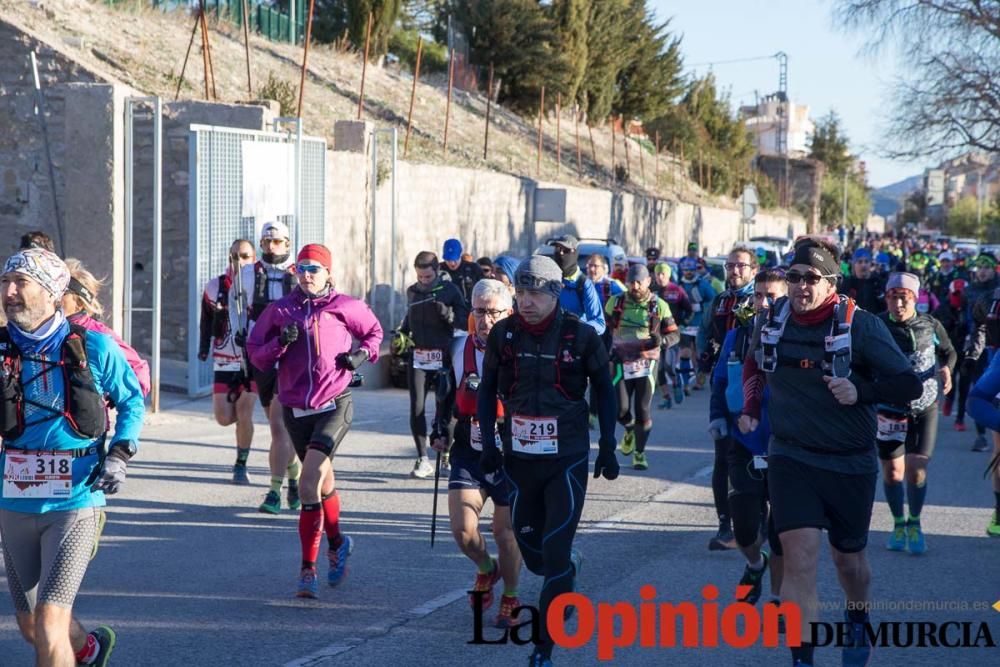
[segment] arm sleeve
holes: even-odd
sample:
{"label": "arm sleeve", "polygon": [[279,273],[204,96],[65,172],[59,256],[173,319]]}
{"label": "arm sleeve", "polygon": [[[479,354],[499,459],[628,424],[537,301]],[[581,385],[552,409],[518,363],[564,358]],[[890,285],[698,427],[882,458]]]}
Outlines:
{"label": "arm sleeve", "polygon": [[872,370],[874,379],[869,380],[852,373],[851,378],[858,390],[858,403],[884,403],[894,405],[904,405],[922,394],[922,383],[912,370],[911,365],[892,338],[885,324],[879,317],[860,310],[855,317],[855,326],[860,330],[851,336],[861,336],[862,344],[852,345],[854,355],[861,353],[865,365]]}
{"label": "arm sleeve", "polygon": [[214,313],[214,306],[207,294],[203,292],[201,303],[201,312],[199,326],[199,355],[208,355],[211,348],[211,343]]}
{"label": "arm sleeve", "polygon": [[604,314],[596,288],[590,280],[585,280],[583,293],[584,301],[583,307],[585,320],[596,332],[599,336],[604,333],[606,326],[606,322]]}
{"label": "arm sleeve", "polygon": [[743,414],[760,421],[762,412],[762,404],[766,381],[766,373],[758,368],[754,350],[760,345],[760,338],[765,316],[757,316],[754,321],[754,325],[749,352],[744,360],[742,381],[743,385],[744,405]]}
{"label": "arm sleeve", "polygon": [[284,351],[279,341],[280,329],[276,320],[277,310],[274,302],[268,305],[263,311],[251,331],[247,341],[246,348],[251,364],[258,369],[265,371],[274,367]]}
{"label": "arm sleeve", "polygon": [[595,394],[598,407],[598,417],[600,433],[600,442],[603,449],[609,445],[613,447],[617,415],[617,403],[611,378],[607,351],[598,335],[593,332],[588,335],[583,348],[585,365],[592,390]]}
{"label": "arm sleeve", "polygon": [[123,353],[110,337],[92,331],[88,336],[88,352],[99,362],[101,387],[116,407],[116,413],[114,433],[110,445],[121,441],[131,441],[138,444],[144,417],[144,400],[137,377],[128,364]]}
{"label": "arm sleeve", "polygon": [[982,376],[976,381],[969,394],[967,410],[969,415],[979,424],[994,431],[1000,431],[1000,412],[994,403],[997,395],[1000,391],[1000,354],[996,354]]}
{"label": "arm sleeve", "polygon": [[725,394],[728,384],[728,370],[727,363],[735,342],[735,329],[728,332],[723,342],[719,357],[712,374],[709,414],[710,421],[718,419],[728,419],[729,415],[728,405],[726,401]]}
{"label": "arm sleeve", "polygon": [[664,301],[660,299],[661,325],[660,330],[662,337],[658,344],[660,346],[672,347],[678,343],[680,338],[679,329],[673,315],[672,308]]}
{"label": "arm sleeve", "polygon": [[953,375],[957,359],[957,353],[953,346],[946,330],[943,325],[939,321],[935,319],[935,334],[938,340],[937,349],[937,354],[942,366],[947,367]]}
{"label": "arm sleeve", "polygon": [[488,338],[483,361],[483,373],[477,395],[477,411],[484,449],[495,446],[498,379],[498,372],[500,357],[500,342],[502,333],[507,327],[499,326],[494,326]]}
{"label": "arm sleeve", "polygon": [[360,343],[359,348],[368,352],[369,362],[373,363],[378,360],[379,348],[383,338],[383,330],[378,320],[367,304],[359,300],[351,299],[346,307],[347,321],[349,331]]}

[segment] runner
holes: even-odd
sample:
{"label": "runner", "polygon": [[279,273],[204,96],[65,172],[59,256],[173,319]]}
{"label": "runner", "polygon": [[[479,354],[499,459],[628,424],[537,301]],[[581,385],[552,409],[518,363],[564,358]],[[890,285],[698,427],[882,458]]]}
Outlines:
{"label": "runner", "polygon": [[842,658],[844,666],[867,665],[872,652],[862,624],[868,621],[871,572],[865,554],[878,470],[875,446],[877,403],[910,401],[921,395],[922,385],[879,318],[857,307],[850,298],[836,294],[839,271],[835,248],[821,240],[807,238],[798,242],[790,270],[786,274],[790,295],[776,302],[754,343],[755,357],[746,363],[744,413],[759,422],[761,413],[752,411],[760,402],[757,369],[764,371],[770,392],[772,438],[769,446],[768,481],[775,527],[784,553],[783,598],[798,605],[802,613],[802,646],[792,648],[793,661],[801,665],[813,665],[810,623],[818,621],[817,572],[822,530],[826,528],[840,582],[847,599],[848,635]]}
{"label": "runner", "polygon": [[508,256],[498,256],[494,261],[494,277],[506,286],[513,299],[515,291],[513,284],[514,274],[520,261]]}
{"label": "runner", "polygon": [[971,384],[961,372],[964,345],[968,330],[965,316],[966,308],[964,301],[964,294],[966,283],[965,279],[955,279],[949,287],[947,296],[933,315],[944,327],[957,354],[957,360],[952,379],[951,391],[946,394],[941,414],[946,417],[951,416],[956,394],[958,399],[956,421],[964,421],[967,397]]}
{"label": "runner", "polygon": [[[260,315],[248,341],[248,349],[252,362],[259,368],[278,367],[278,396],[293,447],[302,465],[300,489],[302,503],[298,526],[302,555],[297,597],[318,598],[316,563],[324,531],[328,541],[328,585],[337,586],[346,574],[346,561],[353,548],[353,540],[340,531],[340,499],[336,491],[333,457],[350,427],[353,416],[353,403],[350,389],[355,371],[366,361],[376,362],[383,332],[375,316],[365,303],[336,291],[330,271],[332,265],[330,251],[324,245],[308,244],[298,252],[296,268],[298,286],[289,295],[267,306]],[[352,339],[357,339],[361,344],[355,350]]]}
{"label": "runner", "polygon": [[[477,391],[483,375],[483,358],[487,339],[494,325],[513,313],[513,302],[506,287],[497,281],[486,279],[477,283],[473,290],[473,317],[476,325],[472,334],[457,338],[451,351],[453,376],[445,403],[449,414],[454,414],[451,468],[448,484],[449,515],[452,532],[462,552],[477,565],[478,571],[472,590],[482,593],[482,610],[492,606],[494,585],[503,578],[503,591],[495,623],[496,627],[510,627],[515,624],[513,612],[520,604],[517,594],[521,557],[511,525],[508,483],[502,472],[484,475],[480,469],[479,458],[482,448],[476,410]],[[485,539],[479,529],[480,516],[487,498],[492,499],[494,504],[492,531],[498,550],[498,560],[490,556]],[[448,451],[448,425],[436,430],[440,436],[432,439],[431,446],[439,452]],[[509,442],[509,424],[503,421],[503,406],[497,405],[499,436]],[[470,604],[475,605],[475,597],[470,595]]]}
{"label": "runner", "polygon": [[594,328],[598,335],[604,334],[606,328],[604,314],[599,296],[592,282],[580,270],[578,264],[578,241],[573,235],[564,235],[550,241],[548,245],[553,248],[553,259],[560,268],[563,276],[563,289],[560,295],[560,307]]}
{"label": "runner", "polygon": [[[710,431],[713,438],[730,434],[733,441],[728,453],[728,502],[735,540],[747,563],[738,585],[752,587],[742,601],[755,605],[761,596],[765,571],[770,568],[771,604],[779,604],[783,569],[782,549],[769,508],[767,481],[767,451],[771,433],[768,415],[769,391],[765,388],[759,409],[762,416],[756,428],[750,428],[749,418],[740,416],[743,410],[742,369],[753,338],[755,315],[763,322],[770,305],[788,293],[783,270],[761,270],[755,277],[752,307],[741,306],[735,314],[737,325],[726,333],[720,355],[720,362],[714,367],[710,411]],[[762,549],[765,538],[771,550],[770,554]]]}
{"label": "runner", "polygon": [[[117,639],[114,630],[102,624],[88,634],[71,611],[91,559],[95,556],[104,519],[105,494],[116,494],[125,481],[128,461],[135,455],[145,410],[138,381],[119,348],[110,337],[67,322],[58,306],[71,277],[65,263],[49,251],[33,247],[8,257],[0,281],[0,291],[8,324],[0,330],[0,368],[18,369],[3,377],[0,393],[0,435],[3,439],[2,462],[4,477],[0,499],[0,530],[7,580],[21,634],[34,648],[38,665],[107,665]],[[109,427],[105,397],[115,405],[115,428],[109,449],[104,449]],[[54,473],[39,476],[39,466]]]}
{"label": "runner", "polygon": [[606,305],[606,320],[613,337],[611,357],[613,361],[613,380],[618,390],[618,420],[625,428],[625,434],[621,442],[621,450],[624,456],[632,455],[633,469],[645,471],[648,467],[645,449],[652,427],[652,401],[655,394],[656,368],[662,345],[671,346],[679,342],[679,333],[668,304],[650,291],[651,278],[645,265],[635,264],[630,268],[628,278],[628,292],[612,297]]}
{"label": "runner", "polygon": [[[916,275],[908,273],[893,273],[888,278],[886,300],[888,311],[879,315],[888,328],[899,348],[910,360],[913,370],[923,383],[922,395],[905,406],[880,404],[878,408],[878,446],[882,467],[884,490],[894,521],[894,529],[887,544],[888,550],[909,552],[918,556],[926,551],[926,541],[920,525],[920,516],[927,491],[927,466],[933,453],[937,435],[939,380],[942,394],[951,391],[952,375],[957,356],[945,328],[934,317],[916,312],[916,305],[920,282]],[[904,517],[904,477],[910,517]]]}
{"label": "runner", "polygon": [[[684,289],[671,280],[672,269],[668,263],[661,261],[654,266],[654,275],[656,284],[654,289],[657,295],[666,302],[678,327],[682,328],[687,326],[693,314],[692,307]],[[661,348],[660,361],[657,380],[662,392],[662,399],[657,408],[661,409],[670,409],[675,401],[679,406],[684,400],[684,391],[677,367],[679,360],[679,342],[668,346],[664,344]],[[673,401],[671,397],[671,388],[673,392]]]}
{"label": "runner", "polygon": [[[253,284],[254,248],[248,240],[236,240],[230,248],[229,263],[225,273],[209,281],[203,291],[200,325],[199,360],[206,361],[211,348],[214,375],[213,390],[213,411],[216,422],[222,427],[235,424],[237,455],[233,469],[232,484],[247,485],[251,483],[247,471],[247,463],[254,433],[253,416],[257,389],[251,378],[244,348],[239,343],[244,342],[247,328],[247,305],[250,301],[250,290]],[[239,265],[238,275],[232,268]]]}
{"label": "runner", "polygon": [[[748,247],[737,243],[730,252],[725,265],[727,282],[727,289],[714,297],[698,332],[699,370],[711,373],[719,360],[719,353],[728,331],[736,325],[736,312],[752,312],[755,284],[754,279],[758,266],[757,255]],[[737,546],[733,533],[729,511],[727,462],[732,441],[732,436],[724,435],[714,442],[714,456],[712,478],[713,497],[719,524],[718,532],[709,540],[709,550],[728,550]]]}
{"label": "runner", "polygon": [[115,331],[101,322],[99,318],[103,316],[103,308],[97,297],[103,284],[75,258],[68,258],[64,261],[70,273],[69,283],[61,301],[62,312],[70,323],[108,336],[116,343],[123,353],[129,365],[136,374],[143,396],[147,396],[151,388],[150,370],[147,362],[141,358],[135,350],[121,339]]}
{"label": "runner", "polygon": [[[1000,346],[1000,279],[996,276],[997,261],[992,255],[984,253],[976,258],[973,279],[966,289],[970,333],[964,351],[962,374],[966,375],[970,384],[974,384],[985,371],[995,350]],[[972,451],[980,452],[988,450],[984,425],[976,422],[977,436],[972,447]],[[964,425],[956,422],[956,430],[964,430]]]}
{"label": "runner", "polygon": [[[511,486],[512,523],[527,569],[545,578],[539,600],[542,643],[535,648],[529,663],[536,666],[550,665],[553,646],[545,622],[550,604],[558,595],[574,590],[583,557],[572,545],[585,500],[590,443],[585,396],[588,380],[599,396],[600,446],[593,474],[614,480],[620,470],[615,454],[615,414],[608,358],[604,346],[593,329],[559,307],[564,272],[549,258],[535,255],[521,263],[516,273],[518,314],[495,325],[488,338],[477,405],[483,448],[480,463],[483,474],[496,473],[502,466]],[[505,416],[510,419],[512,436],[502,455],[495,442],[496,398],[501,398]]]}
{"label": "runner", "polygon": [[[687,326],[681,330],[681,347],[679,353],[679,372],[682,381],[684,394],[690,395],[691,378],[695,371],[696,356],[696,342],[706,310],[716,296],[716,292],[707,279],[698,275],[698,260],[687,257],[680,260],[679,267],[681,274],[680,284],[684,289],[691,304],[693,314]],[[695,389],[703,388],[704,379],[699,377],[699,383],[695,385]]]}
{"label": "runner", "polygon": [[442,258],[443,262],[440,268],[442,277],[446,280],[450,280],[459,290],[466,303],[466,310],[471,302],[472,288],[483,276],[482,270],[478,265],[471,261],[471,255],[466,258],[463,253],[462,243],[457,239],[451,238],[444,243]]}
{"label": "runner", "polygon": [[860,248],[854,252],[851,261],[851,275],[844,280],[844,293],[855,301],[859,307],[875,315],[885,309],[884,294],[884,280],[878,275],[873,273],[872,252],[866,248]]}
{"label": "runner", "polygon": [[[425,404],[428,391],[437,386],[438,375],[449,372],[450,354],[454,332],[466,330],[469,312],[463,295],[453,282],[443,280],[439,272],[439,264],[435,254],[425,251],[417,254],[414,263],[417,281],[407,289],[407,312],[398,331],[413,341],[412,360],[408,369],[408,381],[410,401],[410,427],[419,456],[410,476],[421,478],[433,477],[434,471],[427,454],[427,423],[425,415]],[[435,421],[446,414],[442,405],[443,394],[439,391],[435,393],[436,399]]]}
{"label": "runner", "polygon": [[[588,277],[595,287],[603,310],[610,299],[625,292],[625,286],[619,281],[610,276],[608,261],[604,254],[594,253],[587,258],[586,268]],[[597,414],[598,410],[595,395],[591,391],[589,399],[589,420],[590,428],[594,429],[597,424]],[[612,336],[610,328],[606,326],[602,338],[608,351],[610,352],[612,341]]]}
{"label": "runner", "polygon": [[[290,437],[284,423],[282,405],[275,399],[277,369],[272,367],[263,371],[251,365],[252,376],[257,388],[259,401],[267,416],[271,438],[268,460],[270,472],[270,487],[258,510],[263,513],[278,514],[281,507],[280,494],[285,475],[288,475],[287,504],[289,509],[294,511],[300,508],[299,482],[300,464],[291,445]],[[251,328],[267,305],[289,294],[295,286],[294,262],[291,257],[289,230],[283,222],[266,222],[262,228],[260,241],[261,259],[254,264],[253,273],[252,300],[249,310]]]}
{"label": "runner", "polygon": [[991,430],[993,442],[993,456],[986,472],[991,477],[995,506],[994,512],[986,530],[988,536],[1000,539],[1000,411],[996,406],[996,397],[1000,392],[1000,356],[995,354],[985,374],[974,384],[969,399],[969,413],[975,420]]}

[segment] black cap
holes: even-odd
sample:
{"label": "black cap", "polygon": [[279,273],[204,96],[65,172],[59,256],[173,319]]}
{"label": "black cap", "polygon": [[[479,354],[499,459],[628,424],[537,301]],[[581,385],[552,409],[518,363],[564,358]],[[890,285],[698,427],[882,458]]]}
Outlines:
{"label": "black cap", "polygon": [[565,247],[572,251],[578,250],[578,240],[575,236],[566,234],[556,237],[548,241],[547,245],[551,246],[560,245]]}

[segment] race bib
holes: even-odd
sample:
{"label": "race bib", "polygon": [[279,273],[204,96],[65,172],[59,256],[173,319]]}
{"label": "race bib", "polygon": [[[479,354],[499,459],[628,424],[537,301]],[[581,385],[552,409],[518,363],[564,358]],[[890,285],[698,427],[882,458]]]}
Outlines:
{"label": "race bib", "polygon": [[651,376],[652,359],[641,358],[633,361],[629,361],[623,362],[623,371],[624,379],[629,380]]}
{"label": "race bib", "polygon": [[14,453],[7,451],[3,476],[3,497],[17,499],[35,499],[68,498],[72,491],[72,452],[47,451],[43,452],[24,452]]}
{"label": "race bib", "polygon": [[697,302],[693,302],[691,305],[693,314],[694,313],[700,313],[702,309],[701,303]]}
{"label": "race bib", "polygon": [[767,457],[759,455],[754,455],[752,460],[754,469],[759,470],[766,470],[768,467]]}
{"label": "race bib", "polygon": [[879,413],[877,416],[877,436],[880,441],[888,441],[905,442],[908,428],[908,421],[906,417],[902,415],[898,416],[892,416]]}
{"label": "race bib", "polygon": [[443,351],[434,349],[415,349],[413,353],[413,366],[415,369],[435,371],[443,369]]}
{"label": "race bib", "polygon": [[558,453],[558,418],[532,417],[516,415],[512,417],[512,451],[524,454],[541,455],[554,454]]}
{"label": "race bib", "polygon": [[681,329],[681,334],[689,336],[697,336],[699,332],[699,327],[695,326],[686,326]]}

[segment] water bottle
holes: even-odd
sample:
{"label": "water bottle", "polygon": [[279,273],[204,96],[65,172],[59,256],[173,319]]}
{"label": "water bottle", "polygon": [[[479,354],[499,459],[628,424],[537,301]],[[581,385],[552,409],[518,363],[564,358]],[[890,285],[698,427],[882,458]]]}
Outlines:
{"label": "water bottle", "polygon": [[727,361],[727,371],[728,383],[725,391],[725,395],[728,409],[733,414],[738,414],[742,412],[743,406],[743,390],[742,379],[743,365],[741,361],[733,351]]}

